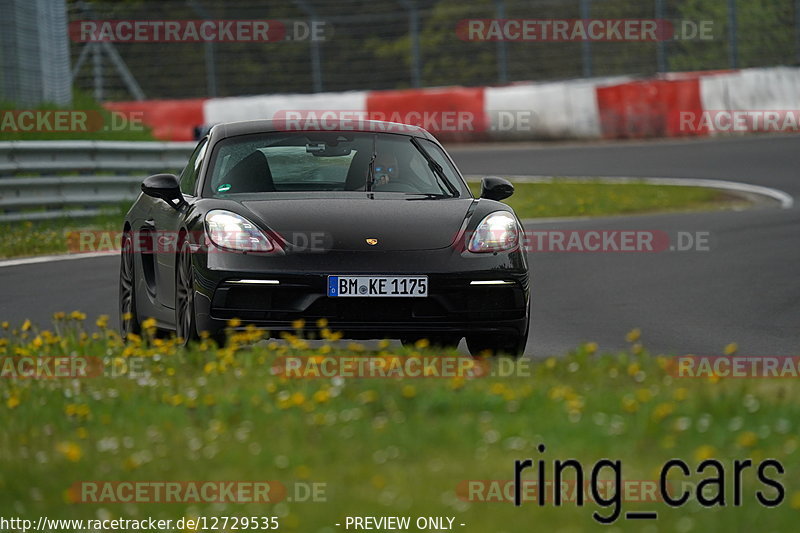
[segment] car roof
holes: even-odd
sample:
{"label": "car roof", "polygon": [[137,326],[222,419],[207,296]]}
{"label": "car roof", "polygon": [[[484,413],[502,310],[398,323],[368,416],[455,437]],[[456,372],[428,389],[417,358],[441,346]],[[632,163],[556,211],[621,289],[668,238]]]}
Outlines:
{"label": "car roof", "polygon": [[318,132],[331,133],[340,132],[344,133],[349,132],[387,133],[400,134],[427,139],[438,143],[434,137],[424,129],[417,126],[386,121],[364,120],[355,117],[351,119],[335,119],[307,117],[299,120],[255,120],[221,123],[212,126],[208,133],[209,139],[212,143],[228,138],[242,135],[277,132]]}

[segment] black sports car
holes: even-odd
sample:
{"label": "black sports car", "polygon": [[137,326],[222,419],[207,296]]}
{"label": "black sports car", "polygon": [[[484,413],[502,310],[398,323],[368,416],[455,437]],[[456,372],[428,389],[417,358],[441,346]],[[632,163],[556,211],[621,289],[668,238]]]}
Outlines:
{"label": "black sports car", "polygon": [[188,342],[205,330],[214,337],[222,334],[232,318],[239,328],[252,324],[273,334],[293,330],[300,318],[311,330],[319,323],[350,338],[429,339],[433,344],[455,345],[465,336],[471,352],[522,354],[528,337],[530,300],[527,259],[520,245],[522,226],[510,207],[499,202],[513,193],[513,185],[500,178],[483,178],[481,198],[474,198],[455,165],[440,144],[425,129],[376,121],[295,128],[274,120],[217,124],[201,139],[180,176],[160,174],[146,178],[139,197],[126,216],[123,233],[120,284],[120,310],[122,335],[138,332],[144,319],[152,316],[160,329],[173,331]]}

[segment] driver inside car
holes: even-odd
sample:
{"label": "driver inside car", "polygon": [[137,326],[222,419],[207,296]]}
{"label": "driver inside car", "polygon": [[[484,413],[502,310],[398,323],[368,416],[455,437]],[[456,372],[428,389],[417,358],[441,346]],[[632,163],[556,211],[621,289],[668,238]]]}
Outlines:
{"label": "driver inside car", "polygon": [[398,162],[395,156],[391,154],[381,154],[376,159],[374,163],[374,179],[373,186],[380,186],[385,185],[399,176]]}

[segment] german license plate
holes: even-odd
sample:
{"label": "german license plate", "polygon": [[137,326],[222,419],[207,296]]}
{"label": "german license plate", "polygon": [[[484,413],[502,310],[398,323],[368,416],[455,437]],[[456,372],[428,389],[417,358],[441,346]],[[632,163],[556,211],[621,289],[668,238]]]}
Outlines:
{"label": "german license plate", "polygon": [[428,276],[351,276],[329,275],[328,280],[328,297],[428,297]]}

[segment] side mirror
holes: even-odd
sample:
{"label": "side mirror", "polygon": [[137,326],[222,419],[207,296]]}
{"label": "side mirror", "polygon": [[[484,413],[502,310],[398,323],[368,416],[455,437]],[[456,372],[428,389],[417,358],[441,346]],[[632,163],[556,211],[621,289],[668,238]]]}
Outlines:
{"label": "side mirror", "polygon": [[503,178],[490,176],[491,177],[483,177],[481,185],[481,198],[483,198],[500,201],[511,196],[514,191],[514,187],[511,182]]}
{"label": "side mirror", "polygon": [[185,202],[181,193],[178,178],[173,174],[157,174],[148,177],[143,181],[141,187],[144,194],[152,197],[161,199],[167,202],[173,207],[177,208]]}

